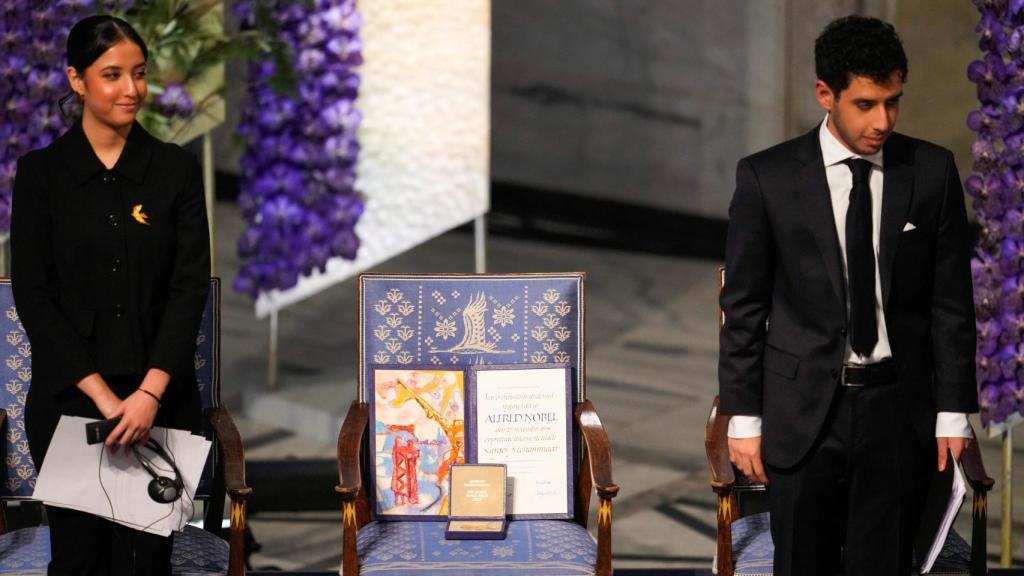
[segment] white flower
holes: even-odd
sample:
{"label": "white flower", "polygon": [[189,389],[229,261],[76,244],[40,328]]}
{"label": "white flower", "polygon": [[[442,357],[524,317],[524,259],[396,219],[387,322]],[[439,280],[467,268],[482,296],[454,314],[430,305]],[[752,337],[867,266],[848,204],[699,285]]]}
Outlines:
{"label": "white flower", "polygon": [[443,319],[435,325],[434,330],[436,337],[446,340],[454,336],[456,332],[456,327],[454,321],[451,319]]}
{"label": "white flower", "polygon": [[505,327],[512,324],[515,319],[515,315],[512,310],[511,306],[499,306],[494,311],[492,315],[492,319],[494,323],[502,327]]}

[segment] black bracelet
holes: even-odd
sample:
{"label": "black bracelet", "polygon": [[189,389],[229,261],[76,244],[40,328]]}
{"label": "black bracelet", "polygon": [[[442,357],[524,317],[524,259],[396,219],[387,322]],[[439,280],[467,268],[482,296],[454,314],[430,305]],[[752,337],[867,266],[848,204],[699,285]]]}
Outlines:
{"label": "black bracelet", "polygon": [[154,399],[157,403],[158,404],[158,408],[162,407],[162,403],[160,398],[151,392],[147,390],[140,387],[137,390],[142,392],[148,395]]}

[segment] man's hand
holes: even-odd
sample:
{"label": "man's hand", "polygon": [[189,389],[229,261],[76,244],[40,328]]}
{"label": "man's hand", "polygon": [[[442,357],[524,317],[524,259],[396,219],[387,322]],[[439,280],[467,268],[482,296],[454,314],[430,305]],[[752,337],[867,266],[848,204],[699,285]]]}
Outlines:
{"label": "man's hand", "polygon": [[733,438],[729,437],[728,442],[730,461],[736,466],[747,476],[767,485],[768,481],[762,462],[760,448],[761,444],[761,437],[741,438]]}
{"label": "man's hand", "polygon": [[948,456],[950,450],[955,461],[959,461],[963,452],[966,450],[972,439],[961,437],[937,437],[938,459],[938,470],[943,472],[946,468]]}

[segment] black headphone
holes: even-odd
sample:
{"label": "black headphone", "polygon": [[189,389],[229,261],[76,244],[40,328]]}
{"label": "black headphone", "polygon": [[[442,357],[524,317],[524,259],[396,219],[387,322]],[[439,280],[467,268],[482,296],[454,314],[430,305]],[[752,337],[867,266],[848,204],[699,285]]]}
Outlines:
{"label": "black headphone", "polygon": [[181,475],[175,464],[174,459],[170,457],[161,445],[151,438],[145,443],[145,447],[169,464],[174,473],[173,478],[159,475],[149,458],[141,454],[137,447],[133,446],[133,452],[141,465],[153,479],[148,485],[148,494],[155,501],[159,503],[172,503],[180,498],[184,490]]}

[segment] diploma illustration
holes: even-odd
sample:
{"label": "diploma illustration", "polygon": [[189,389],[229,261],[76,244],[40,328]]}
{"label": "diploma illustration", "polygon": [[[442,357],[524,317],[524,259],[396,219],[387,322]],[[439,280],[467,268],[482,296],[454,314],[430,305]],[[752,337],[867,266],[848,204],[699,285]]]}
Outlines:
{"label": "diploma illustration", "polygon": [[378,514],[406,516],[443,515],[448,513],[448,474],[452,464],[464,461],[465,430],[463,406],[464,392],[464,373],[460,370],[399,370],[377,369],[374,373],[374,409],[376,481],[376,504]]}

